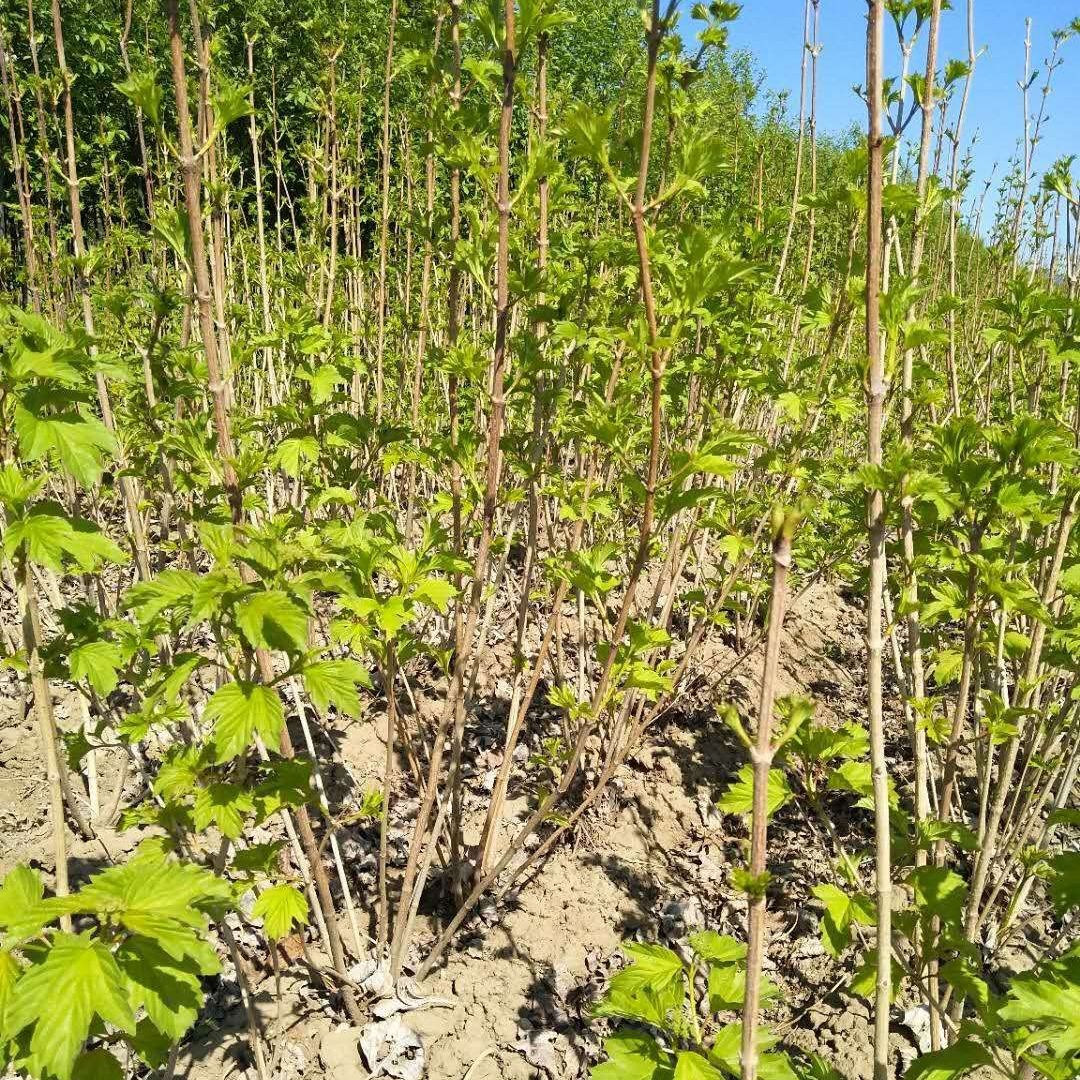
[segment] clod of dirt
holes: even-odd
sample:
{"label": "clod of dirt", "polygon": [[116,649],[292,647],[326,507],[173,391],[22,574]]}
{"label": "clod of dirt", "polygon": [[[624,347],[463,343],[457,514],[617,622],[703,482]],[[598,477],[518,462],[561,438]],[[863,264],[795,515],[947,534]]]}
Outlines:
{"label": "clod of dirt", "polygon": [[359,1027],[345,1025],[331,1030],[324,1035],[319,1048],[319,1058],[325,1070],[327,1080],[368,1080],[370,1074],[364,1066],[360,1056],[359,1045],[363,1030]]}
{"label": "clod of dirt", "polygon": [[690,932],[703,928],[705,924],[705,915],[700,902],[695,896],[686,899],[669,901],[664,907],[661,913],[661,931],[665,937],[676,939],[684,937]]}
{"label": "clod of dirt", "polygon": [[545,1075],[552,1077],[562,1076],[562,1066],[558,1046],[560,1040],[557,1032],[553,1030],[535,1029],[527,1021],[523,1021],[519,1027],[519,1037],[513,1046],[522,1053],[530,1064],[543,1071]]}

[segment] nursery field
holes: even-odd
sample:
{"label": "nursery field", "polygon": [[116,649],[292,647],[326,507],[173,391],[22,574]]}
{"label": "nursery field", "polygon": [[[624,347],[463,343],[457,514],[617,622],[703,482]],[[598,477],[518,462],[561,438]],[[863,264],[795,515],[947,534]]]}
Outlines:
{"label": "nursery field", "polygon": [[[1080,1067],[1080,195],[1070,156],[1043,162],[1062,67],[1080,62],[1080,19],[1054,27],[1035,4],[1017,60],[1015,156],[987,167],[969,118],[981,58],[978,0],[803,0],[796,99],[765,94],[754,58],[728,43],[741,5],[619,0],[299,0],[293,5],[225,0],[0,0],[0,1075],[48,1080],[422,1080],[1076,1080]],[[829,69],[821,11],[836,4],[866,37],[865,70]],[[821,130],[821,80],[857,81],[866,121],[845,135]]]}

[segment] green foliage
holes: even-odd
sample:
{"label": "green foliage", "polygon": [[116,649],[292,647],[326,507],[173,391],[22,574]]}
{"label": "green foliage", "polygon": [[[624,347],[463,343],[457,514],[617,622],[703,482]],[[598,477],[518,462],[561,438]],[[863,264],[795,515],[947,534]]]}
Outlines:
{"label": "green foliage", "polygon": [[213,746],[214,760],[218,763],[234,759],[248,750],[256,733],[268,744],[276,746],[284,721],[284,713],[280,699],[273,688],[256,683],[230,682],[215,693],[207,703],[203,718],[214,723]]}
{"label": "green foliage", "polygon": [[[15,867],[0,885],[0,926],[5,933],[0,972],[0,1035],[18,1065],[36,1076],[52,1076],[63,1079],[120,1075],[120,1063],[105,1046],[87,1049],[87,1043],[112,1031],[141,1055],[159,1041],[179,1039],[194,1023],[203,1000],[201,977],[221,971],[215,950],[207,940],[208,914],[220,917],[233,896],[227,883],[191,863],[180,863],[165,854],[161,845],[147,841],[128,862],[97,874],[82,890],[66,898],[45,898],[40,878],[26,867]],[[93,924],[77,933],[66,932],[53,925],[65,914],[89,917]],[[139,1009],[145,1009],[146,1020],[136,1021]]]}
{"label": "green foliage", "polygon": [[291,885],[283,883],[271,887],[260,893],[252,909],[253,917],[262,918],[266,934],[273,939],[279,939],[288,935],[291,931],[294,923],[302,927],[308,920],[308,903],[303,894]]}
{"label": "green foliage", "polygon": [[303,675],[306,688],[313,704],[318,710],[325,711],[331,704],[341,713],[354,718],[359,717],[362,708],[357,687],[372,688],[370,673],[356,660],[328,660],[305,665]]}
{"label": "green foliage", "polygon": [[1050,1058],[1075,1066],[1080,1060],[1080,953],[1075,946],[1062,960],[1048,962],[1035,971],[1018,976],[1012,983],[1005,1003],[998,1011],[999,1017],[1011,1026],[1016,1026],[1020,1040],[1019,1050],[1026,1050],[1043,1043]]}
{"label": "green foliage", "polygon": [[905,1080],[954,1080],[965,1075],[976,1067],[990,1065],[994,1059],[986,1048],[974,1040],[963,1039],[944,1049],[922,1055],[909,1067],[905,1074]]}
{"label": "green foliage", "polygon": [[[739,771],[737,779],[727,789],[717,803],[718,808],[726,813],[737,814],[746,814],[751,811],[753,803],[753,767],[745,764]],[[782,769],[770,769],[768,776],[767,808],[770,816],[787,803],[794,796]]]}
{"label": "green foliage", "polygon": [[[612,977],[593,1014],[627,1021],[647,1028],[622,1026],[604,1042],[605,1060],[591,1070],[590,1076],[604,1080],[724,1077],[739,1076],[740,1024],[726,1024],[713,1032],[711,1020],[704,1029],[699,1018],[695,977],[699,972],[705,976],[710,1014],[741,1010],[745,987],[745,946],[731,937],[704,930],[689,937],[690,961],[665,946],[627,943],[621,948],[631,963]],[[781,1079],[795,1076],[785,1054],[760,1053],[761,1075]],[[759,1050],[766,1051],[773,1041],[764,1030],[759,1036]],[[761,989],[764,1000],[775,994],[775,989],[766,979]],[[710,1036],[708,1047],[702,1037],[708,1032]]]}
{"label": "green foliage", "polygon": [[823,904],[825,909],[821,922],[822,941],[827,951],[835,957],[839,957],[851,940],[851,928],[853,924],[872,926],[876,919],[876,906],[872,897],[865,894],[849,894],[832,884],[824,883],[813,887],[812,893]]}
{"label": "green foliage", "polygon": [[[52,1074],[63,1080],[69,1080],[78,1053],[89,1035],[92,1020],[96,1016],[123,1032],[134,1032],[135,1021],[125,990],[123,973],[114,956],[105,945],[87,933],[77,935],[58,933],[53,937],[45,959],[23,972],[14,987],[5,1014],[4,1032],[10,1039],[18,1036],[25,1028],[32,1027],[26,1060],[27,1069],[36,1074]],[[59,1002],[65,1002],[65,1008],[57,1008]]]}
{"label": "green foliage", "polygon": [[104,535],[90,522],[82,518],[67,516],[59,505],[51,501],[42,501],[29,508],[26,512],[9,520],[3,539],[3,554],[12,559],[24,557],[32,562],[60,573],[69,565],[83,572],[92,572],[106,562],[121,563],[127,559],[116,543]]}

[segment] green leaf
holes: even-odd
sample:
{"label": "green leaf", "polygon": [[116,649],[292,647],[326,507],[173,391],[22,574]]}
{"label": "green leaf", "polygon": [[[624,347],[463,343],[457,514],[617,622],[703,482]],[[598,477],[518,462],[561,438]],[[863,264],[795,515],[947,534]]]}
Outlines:
{"label": "green leaf", "polygon": [[44,895],[44,888],[38,873],[19,863],[4,877],[0,890],[0,925],[12,932],[40,902]]}
{"label": "green leaf", "polygon": [[155,212],[152,228],[152,235],[163,242],[175,255],[181,266],[191,267],[191,236],[190,221],[184,208],[176,207],[165,209],[159,209]]}
{"label": "green leaf", "polygon": [[955,1080],[976,1067],[992,1064],[993,1058],[989,1051],[979,1043],[971,1039],[961,1039],[945,1049],[922,1055],[914,1061],[905,1074],[905,1080]]}
{"label": "green leaf", "polygon": [[966,957],[956,957],[941,966],[939,971],[940,977],[962,994],[977,1003],[981,1010],[989,1004],[990,994],[988,985],[978,974],[975,965]]}
{"label": "green leaf", "polygon": [[99,480],[104,469],[105,456],[116,451],[116,442],[114,437],[97,417],[83,415],[74,407],[58,413],[48,410],[48,399],[32,403],[27,395],[15,409],[14,424],[19,440],[19,448],[24,460],[35,461],[55,454],[64,470],[84,487],[90,487]]}
{"label": "green leaf", "polygon": [[627,943],[623,945],[623,950],[631,960],[630,965],[612,977],[606,993],[595,1008],[596,1015],[615,1016],[644,1021],[664,1027],[673,1013],[681,1011],[685,997],[684,965],[678,955],[663,946]]}
{"label": "green leaf", "polygon": [[[736,1076],[740,1075],[742,1022],[735,1022],[723,1026],[716,1035],[712,1046],[709,1051],[709,1060],[727,1072]],[[759,1069],[764,1057],[764,1052],[776,1043],[776,1039],[766,1027],[759,1026],[755,1034],[755,1040],[759,1055]]]}
{"label": "green leaf", "polygon": [[189,956],[203,964],[205,974],[215,974],[218,969],[217,962],[204,938],[208,913],[215,912],[232,897],[230,887],[226,881],[198,865],[169,858],[158,845],[148,842],[138,848],[128,861],[97,874],[77,895],[80,911],[92,912],[103,920],[117,921],[133,933],[155,938],[168,951],[173,951],[173,939],[159,935],[168,922],[180,928],[190,928],[181,948],[175,951],[176,956]]}
{"label": "green leaf", "polygon": [[945,840],[969,852],[976,851],[978,847],[978,840],[975,834],[969,827],[958,822],[944,821],[937,819],[926,819],[919,823],[918,847],[925,849],[932,847],[940,840]]}
{"label": "green leaf", "polygon": [[72,678],[76,680],[86,678],[90,685],[99,696],[106,697],[115,689],[118,682],[118,672],[124,663],[123,652],[117,644],[107,641],[92,641],[73,648],[69,655],[69,667]]}
{"label": "green leaf", "polygon": [[406,608],[404,599],[400,595],[394,594],[377,603],[375,609],[376,622],[388,638],[393,638],[402,627],[411,621],[412,615]]}
{"label": "green leaf", "polygon": [[946,928],[959,928],[963,918],[963,910],[967,895],[967,883],[957,874],[948,868],[929,865],[913,869],[908,878],[914,889],[915,901],[922,918],[926,919],[933,915],[938,916]]}
{"label": "green leaf", "polygon": [[75,1062],[72,1073],[72,1080],[123,1080],[124,1071],[118,1059],[106,1049],[96,1049],[79,1054]]}
{"label": "green leaf", "polygon": [[591,1070],[591,1080],[673,1080],[673,1071],[668,1054],[661,1049],[650,1035],[638,1030],[619,1030],[604,1041],[604,1050],[609,1060]]}
{"label": "green leaf", "polygon": [[3,1032],[7,1005],[10,1001],[17,980],[21,971],[20,964],[9,951],[0,949],[0,1036]]}
{"label": "green leaf", "polygon": [[850,759],[863,757],[868,749],[868,736],[863,729],[854,724],[848,724],[835,731],[814,722],[803,726],[799,729],[790,744],[792,752],[800,754],[815,762],[826,762],[839,758]]}
{"label": "green leaf", "polygon": [[[850,993],[864,998],[868,1000],[873,1000],[875,992],[877,973],[877,951],[874,947],[867,951],[857,969],[848,987]],[[895,1001],[904,975],[903,969],[894,957],[891,966],[891,1001]]]}
{"label": "green leaf", "polygon": [[280,468],[288,475],[294,478],[299,476],[301,471],[301,462],[305,460],[314,462],[318,460],[320,449],[320,444],[313,435],[289,438],[280,443],[271,458],[271,467]]}
{"label": "green leaf", "polygon": [[239,604],[236,610],[237,623],[248,642],[254,647],[289,652],[301,651],[307,647],[308,615],[306,610],[297,600],[280,590],[266,590],[254,594]]}
{"label": "green leaf", "polygon": [[116,89],[127,98],[150,119],[155,126],[160,122],[160,108],[163,95],[152,69],[133,73],[124,81],[115,84]]}
{"label": "green leaf", "polygon": [[1044,1042],[1055,1052],[1062,1055],[1080,1052],[1080,984],[1074,981],[1064,985],[1047,978],[1039,978],[1037,974],[1025,974],[1014,979],[1006,1003],[999,1011],[1001,1018],[1009,1022],[1026,1026],[1031,1031],[1026,1045]]}
{"label": "green leaf", "polygon": [[[45,477],[26,477],[14,463],[0,467],[0,504],[4,505],[14,516],[21,514],[27,502],[38,492],[45,482]],[[1080,579],[1080,564],[1070,568],[1075,578]],[[1072,591],[1078,591],[1075,587]]]}
{"label": "green leaf", "polygon": [[758,1074],[761,1080],[802,1080],[793,1068],[787,1054],[777,1052],[760,1054],[758,1062]]}
{"label": "green leaf", "polygon": [[871,898],[862,893],[847,894],[835,885],[826,883],[813,887],[812,894],[826,906],[821,922],[821,937],[826,950],[837,958],[850,942],[849,926],[854,922],[864,925],[873,925],[875,920],[875,905]]}
{"label": "green leaf", "polygon": [[257,683],[234,681],[219,689],[208,701],[204,711],[204,718],[215,723],[212,740],[215,763],[220,763],[231,760],[245,753],[251,744],[254,733],[258,732],[268,747],[277,748],[284,723],[284,711],[278,694],[273,688]]}
{"label": "green leaf", "polygon": [[1048,883],[1048,891],[1056,911],[1062,916],[1072,908],[1080,906],[1080,851],[1067,851],[1050,858],[1050,865],[1055,874]]}
{"label": "green leaf", "polygon": [[[849,760],[839,765],[829,776],[826,787],[831,790],[850,791],[861,795],[856,805],[873,809],[873,792],[871,767],[869,762]],[[890,806],[896,806],[897,797],[892,777],[888,781]]]}
{"label": "green leaf", "polygon": [[600,162],[606,162],[608,157],[608,143],[611,121],[611,113],[598,113],[582,102],[578,102],[566,112],[563,121],[563,128],[574,152]]}
{"label": "green leaf", "polygon": [[63,571],[65,561],[73,562],[80,570],[89,573],[95,571],[103,562],[124,563],[128,558],[121,549],[90,522],[81,518],[68,517],[57,504],[46,501],[34,505],[25,516],[13,519],[9,524],[3,539],[3,551],[11,559],[21,545],[25,545],[27,555],[31,561],[59,572]]}
{"label": "green leaf", "polygon": [[722,935],[710,930],[693,934],[689,939],[690,946],[701,958],[712,963],[730,964],[745,959],[747,949],[745,944],[727,935]]}
{"label": "green leaf", "polygon": [[839,1073],[823,1058],[814,1052],[807,1055],[806,1065],[799,1072],[799,1080],[844,1080],[843,1076]]}
{"label": "green leaf", "polygon": [[199,965],[189,958],[179,959],[169,954],[154,941],[141,936],[133,936],[122,943],[117,953],[117,961],[124,975],[128,998],[133,1008],[145,1007],[148,1018],[159,1031],[175,1040],[181,1038],[195,1022],[203,1002]]}
{"label": "green leaf", "polygon": [[83,728],[79,728],[74,731],[61,733],[65,749],[65,754],[69,769],[78,770],[83,759],[93,748]]}
{"label": "green leaf", "polygon": [[323,364],[316,369],[310,379],[312,403],[318,405],[326,403],[332,396],[336,385],[343,380],[342,375],[333,364]]}
{"label": "green leaf", "polygon": [[151,692],[154,696],[172,704],[177,701],[181,692],[194,671],[208,662],[205,657],[191,653],[176,653],[173,657],[173,665],[161,670]]}
{"label": "green leaf", "polygon": [[457,594],[457,590],[451,582],[443,578],[432,576],[423,579],[417,583],[412,592],[412,597],[414,601],[425,603],[437,610],[442,614],[446,613],[450,599]]}
{"label": "green leaf", "polygon": [[940,687],[952,684],[958,681],[964,655],[958,650],[941,650],[937,654],[933,669],[934,679]]}
{"label": "green leaf", "polygon": [[202,761],[203,754],[196,748],[180,748],[174,747],[169,750],[159,769],[153,785],[154,792],[165,799],[170,800],[196,794]]}
{"label": "green leaf", "polygon": [[223,130],[231,123],[250,114],[252,110],[249,99],[249,87],[235,84],[225,78],[219,78],[219,87],[212,97],[211,105],[214,119],[215,133]]}
{"label": "green leaf", "polygon": [[703,1057],[695,1052],[688,1051],[678,1053],[674,1074],[674,1080],[723,1080],[723,1074],[713,1066]]}
{"label": "green leaf", "polygon": [[170,1037],[157,1029],[149,1019],[145,1017],[138,1022],[135,1034],[127,1036],[127,1041],[139,1058],[152,1069],[161,1069],[166,1064],[173,1041]]}
{"label": "green leaf", "polygon": [[248,790],[236,783],[212,783],[201,789],[196,796],[193,808],[193,822],[196,830],[203,831],[214,823],[225,837],[236,840],[244,833],[244,815],[253,812],[255,808],[254,798]]}
{"label": "green leaf", "polygon": [[94,939],[91,931],[80,934],[57,933],[43,961],[30,967],[17,982],[5,1019],[5,1034],[12,1038],[33,1024],[29,1046],[28,1068],[36,1075],[51,1074],[60,1080],[70,1080],[75,1060],[87,1038],[95,1015],[123,1031],[134,1033],[135,1020],[125,992],[123,976],[116,960],[103,943]]}
{"label": "green leaf", "polygon": [[[739,769],[737,780],[730,785],[717,803],[718,808],[723,812],[735,814],[744,814],[752,812],[753,802],[753,767],[748,764]],[[770,769],[768,774],[767,797],[768,814],[771,816],[792,798],[793,794],[782,769]]]}
{"label": "green leaf", "polygon": [[742,1008],[745,995],[745,971],[741,966],[729,965],[710,967],[707,985],[710,1010],[715,1013],[727,1010],[738,1010]]}
{"label": "green leaf", "polygon": [[633,661],[627,666],[624,678],[624,685],[629,688],[634,688],[642,691],[647,700],[656,701],[659,694],[668,692],[673,688],[670,678],[664,676],[642,661]]}
{"label": "green leaf", "polygon": [[277,759],[263,766],[265,777],[252,791],[259,822],[263,820],[284,807],[304,805],[311,799],[311,761],[299,756],[292,759]]}
{"label": "green leaf", "polygon": [[232,863],[234,869],[244,872],[260,872],[266,874],[272,874],[278,866],[280,850],[286,845],[284,840],[275,841],[252,845],[235,853]]}
{"label": "green leaf", "polygon": [[150,581],[137,584],[128,589],[125,595],[125,607],[135,611],[142,622],[148,622],[167,609],[178,607],[189,608],[194,590],[202,580],[199,574],[186,570],[170,569],[162,572]]}
{"label": "green leaf", "polygon": [[368,670],[357,661],[350,659],[321,661],[306,665],[303,672],[304,681],[312,704],[324,714],[330,704],[341,713],[357,719],[362,711],[357,686],[370,688],[372,684]]}
{"label": "green leaf", "polygon": [[304,925],[308,918],[308,904],[306,898],[293,886],[286,884],[280,884],[267,889],[258,896],[252,908],[252,917],[263,919],[265,932],[272,939],[281,939],[290,933],[294,922],[298,925]]}
{"label": "green leaf", "polygon": [[[729,1010],[738,1012],[742,1008],[745,996],[745,967],[740,964],[724,964],[713,966],[709,969],[707,984],[710,1008],[714,1012]],[[777,996],[777,986],[764,975],[760,982],[760,991],[762,1002],[768,1002]]]}
{"label": "green leaf", "polygon": [[11,939],[22,939],[31,937],[65,911],[70,910],[70,904],[63,898],[44,898],[44,887],[37,872],[19,864],[6,875],[0,888],[0,925],[6,928]]}

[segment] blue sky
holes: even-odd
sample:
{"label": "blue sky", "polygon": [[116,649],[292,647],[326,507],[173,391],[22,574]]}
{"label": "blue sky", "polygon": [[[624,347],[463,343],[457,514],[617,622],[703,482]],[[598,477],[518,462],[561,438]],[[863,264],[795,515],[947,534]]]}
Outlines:
{"label": "blue sky", "polygon": [[[996,162],[995,183],[1007,170],[1008,159],[1016,152],[1022,131],[1023,109],[1017,82],[1023,75],[1025,16],[1032,16],[1032,64],[1043,75],[1052,44],[1051,32],[1080,16],[1080,0],[975,0],[975,49],[986,48],[977,62],[965,127],[966,137],[978,136],[975,154],[976,174],[968,195],[978,195]],[[865,106],[851,88],[865,79],[865,0],[821,0],[818,96],[818,130],[840,133],[856,122],[862,129],[866,122]],[[797,117],[804,0],[744,0],[742,13],[730,29],[732,47],[749,50],[765,77],[765,89],[790,92],[789,111]],[[1065,43],[1061,52],[1065,62],[1055,70],[1042,139],[1035,158],[1036,178],[1061,155],[1080,154],[1080,38],[1078,34]],[[953,0],[953,9],[943,12],[938,68],[951,58],[967,58],[966,0]],[[886,16],[886,43],[889,54],[888,75],[899,73],[900,55],[891,19]],[[912,70],[924,70],[926,26],[912,55]],[[1029,93],[1031,113],[1037,113],[1041,100],[1042,77]],[[692,24],[686,18],[681,29],[688,45],[692,39]],[[908,127],[908,137],[918,139],[918,118]]]}

